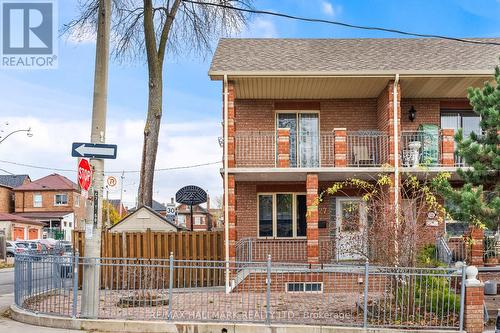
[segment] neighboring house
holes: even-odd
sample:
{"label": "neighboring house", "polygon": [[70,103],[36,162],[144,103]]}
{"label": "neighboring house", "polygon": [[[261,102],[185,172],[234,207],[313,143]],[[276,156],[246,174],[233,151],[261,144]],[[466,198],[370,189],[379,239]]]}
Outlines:
{"label": "neighboring house", "polygon": [[15,214],[20,216],[45,222],[44,236],[52,238],[62,238],[66,240],[71,240],[71,234],[74,229],[82,229],[85,216],[85,201],[80,192],[77,185],[67,178],[58,174],[52,174],[14,188],[15,196]]}
{"label": "neighboring house", "polygon": [[31,181],[28,175],[0,175],[0,213],[10,213],[14,212],[14,204],[15,198],[13,188],[18,187]]}
{"label": "neighboring house", "polygon": [[124,218],[109,229],[110,232],[143,232],[150,228],[151,231],[164,232],[178,232],[178,227],[174,224],[166,220],[166,218],[147,206],[142,206]]}
{"label": "neighboring house", "polygon": [[[163,216],[166,216],[166,209],[167,211],[166,205],[155,200],[153,200],[152,203],[152,207],[151,207],[154,211]],[[128,212],[131,213],[135,211],[137,209],[134,207],[130,209],[129,208]]]}
{"label": "neighboring house", "polygon": [[176,209],[177,213],[177,225],[184,228],[189,231],[207,231],[211,230],[211,217],[208,210],[199,205],[192,205],[192,220],[191,217],[191,206],[183,204],[179,204]]}
{"label": "neighboring house", "polygon": [[[461,161],[455,157],[453,135],[461,127],[466,135],[472,131],[479,132],[479,118],[472,110],[466,97],[468,87],[481,87],[486,80],[492,80],[500,46],[470,44],[434,39],[221,39],[212,60],[208,76],[223,83],[224,162],[223,181],[227,188],[224,201],[227,206],[226,236],[229,243],[228,260],[241,259],[240,254],[254,245],[252,252],[264,254],[272,247],[273,261],[286,260],[312,263],[359,259],[349,251],[349,244],[341,244],[342,236],[362,237],[368,219],[361,199],[339,196],[327,197],[316,208],[313,204],[320,190],[351,176],[373,181],[379,173],[387,172],[393,176],[405,172],[424,178],[426,173],[433,175],[440,171],[450,171],[454,180]],[[353,205],[357,207],[359,221],[346,229],[341,227],[346,213]],[[433,243],[436,233],[444,233],[444,225],[426,225],[425,234],[418,236]],[[396,197],[391,195],[389,204],[396,208]],[[247,250],[245,259],[256,259]],[[417,167],[425,161],[429,165],[426,169]],[[323,257],[325,247],[333,251]],[[498,43],[500,39],[490,39]]]}
{"label": "neighboring house", "polygon": [[219,208],[210,208],[209,210],[211,222],[211,231],[219,231],[223,230],[223,220],[224,222],[223,210]]}
{"label": "neighboring house", "polygon": [[121,217],[128,215],[128,211],[126,207],[121,200],[117,199],[110,199],[109,201],[119,214],[120,214],[121,211]]}
{"label": "neighboring house", "polygon": [[22,217],[18,215],[0,212],[0,231],[6,235],[8,240],[31,240],[38,239],[42,238],[42,229],[45,225],[45,223],[38,221]]}

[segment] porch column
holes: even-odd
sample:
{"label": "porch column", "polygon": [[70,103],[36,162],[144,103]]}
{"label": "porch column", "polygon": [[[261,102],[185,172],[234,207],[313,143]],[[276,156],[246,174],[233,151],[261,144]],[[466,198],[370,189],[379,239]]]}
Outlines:
{"label": "porch column", "polygon": [[229,251],[229,261],[236,261],[236,241],[237,237],[236,226],[235,192],[235,180],[233,174],[229,174],[228,177],[228,229]]}
{"label": "porch column", "polygon": [[306,236],[307,234],[307,251],[308,263],[319,263],[318,221],[319,217],[318,212],[318,207],[319,203],[317,202],[318,196],[318,174],[307,174],[306,179],[307,199],[306,197],[307,205],[307,213],[306,217],[307,227]]}
{"label": "porch column", "polygon": [[234,83],[228,80],[228,103],[227,107],[228,113],[227,121],[228,139],[227,137],[228,143],[227,147],[228,151],[228,167],[231,168],[235,167],[235,107],[235,98]]}
{"label": "porch column", "polygon": [[484,326],[484,284],[477,279],[478,269],[474,266],[469,266],[466,270],[467,279],[461,283],[465,283],[464,322],[464,327],[466,332],[475,333],[483,332]]}
{"label": "porch column", "polygon": [[290,128],[279,128],[278,131],[278,157],[277,166],[280,168],[288,168],[290,165]]}
{"label": "porch column", "polygon": [[440,161],[442,166],[454,166],[455,161],[454,160],[455,145],[454,142],[454,129],[442,129],[441,134],[442,134],[441,153],[441,161]]}
{"label": "porch column", "polygon": [[480,267],[484,266],[483,256],[484,252],[484,230],[480,228],[476,227],[470,227],[471,245],[471,264],[475,266]]}
{"label": "porch column", "polygon": [[334,167],[347,167],[347,128],[334,128]]}

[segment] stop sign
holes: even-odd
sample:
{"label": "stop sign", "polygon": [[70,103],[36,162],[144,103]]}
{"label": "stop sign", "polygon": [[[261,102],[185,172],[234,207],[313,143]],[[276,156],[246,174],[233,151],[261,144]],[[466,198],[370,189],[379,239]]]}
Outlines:
{"label": "stop sign", "polygon": [[80,186],[84,191],[88,191],[89,188],[91,183],[92,175],[91,167],[87,159],[81,159],[78,166],[78,181]]}

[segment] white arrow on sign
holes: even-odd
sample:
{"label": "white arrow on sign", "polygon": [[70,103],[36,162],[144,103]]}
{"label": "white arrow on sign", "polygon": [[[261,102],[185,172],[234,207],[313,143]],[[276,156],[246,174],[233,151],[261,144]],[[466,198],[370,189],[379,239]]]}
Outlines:
{"label": "white arrow on sign", "polygon": [[86,143],[76,142],[72,144],[72,156],[75,157],[102,158],[100,159],[115,159],[117,152],[117,146],[115,145],[95,143]]}
{"label": "white arrow on sign", "polygon": [[88,155],[110,155],[110,156],[114,155],[114,148],[100,147],[91,147],[87,146],[84,144],[81,145],[74,150],[83,156]]}

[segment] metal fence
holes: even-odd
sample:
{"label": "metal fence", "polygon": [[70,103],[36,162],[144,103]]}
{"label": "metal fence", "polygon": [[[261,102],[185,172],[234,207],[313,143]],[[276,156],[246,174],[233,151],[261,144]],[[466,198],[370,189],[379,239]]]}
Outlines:
{"label": "metal fence", "polygon": [[353,166],[357,167],[362,166],[380,166],[389,162],[389,135],[375,131],[370,131],[366,132],[362,131],[357,132],[347,132],[347,162],[348,166]]}
{"label": "metal fence", "polygon": [[[249,237],[240,239],[236,243],[236,261],[251,262],[261,262],[266,261],[269,256],[273,257],[273,262],[288,263],[306,263],[308,259],[307,254],[307,238],[292,239],[286,238],[285,239],[273,238],[268,239],[264,238],[253,238]],[[333,263],[336,259],[334,240],[331,236],[320,236],[318,241],[319,253],[319,263]]]}
{"label": "metal fence", "polygon": [[318,265],[290,263],[273,263],[270,257],[264,262],[232,262],[193,260],[155,259],[90,258],[50,256],[16,255],[15,278],[15,302],[17,306],[33,312],[69,317],[84,317],[78,271],[89,265],[97,265],[95,278],[100,280],[98,303],[98,318],[103,319],[197,321],[339,325],[363,327],[432,328],[461,329],[463,325],[463,310],[465,269],[456,270],[440,268],[402,268],[352,264]]}
{"label": "metal fence", "polygon": [[437,166],[441,164],[441,142],[442,136],[438,133],[435,134],[423,131],[402,131],[400,144],[401,150],[401,159],[403,167],[432,166]]}

